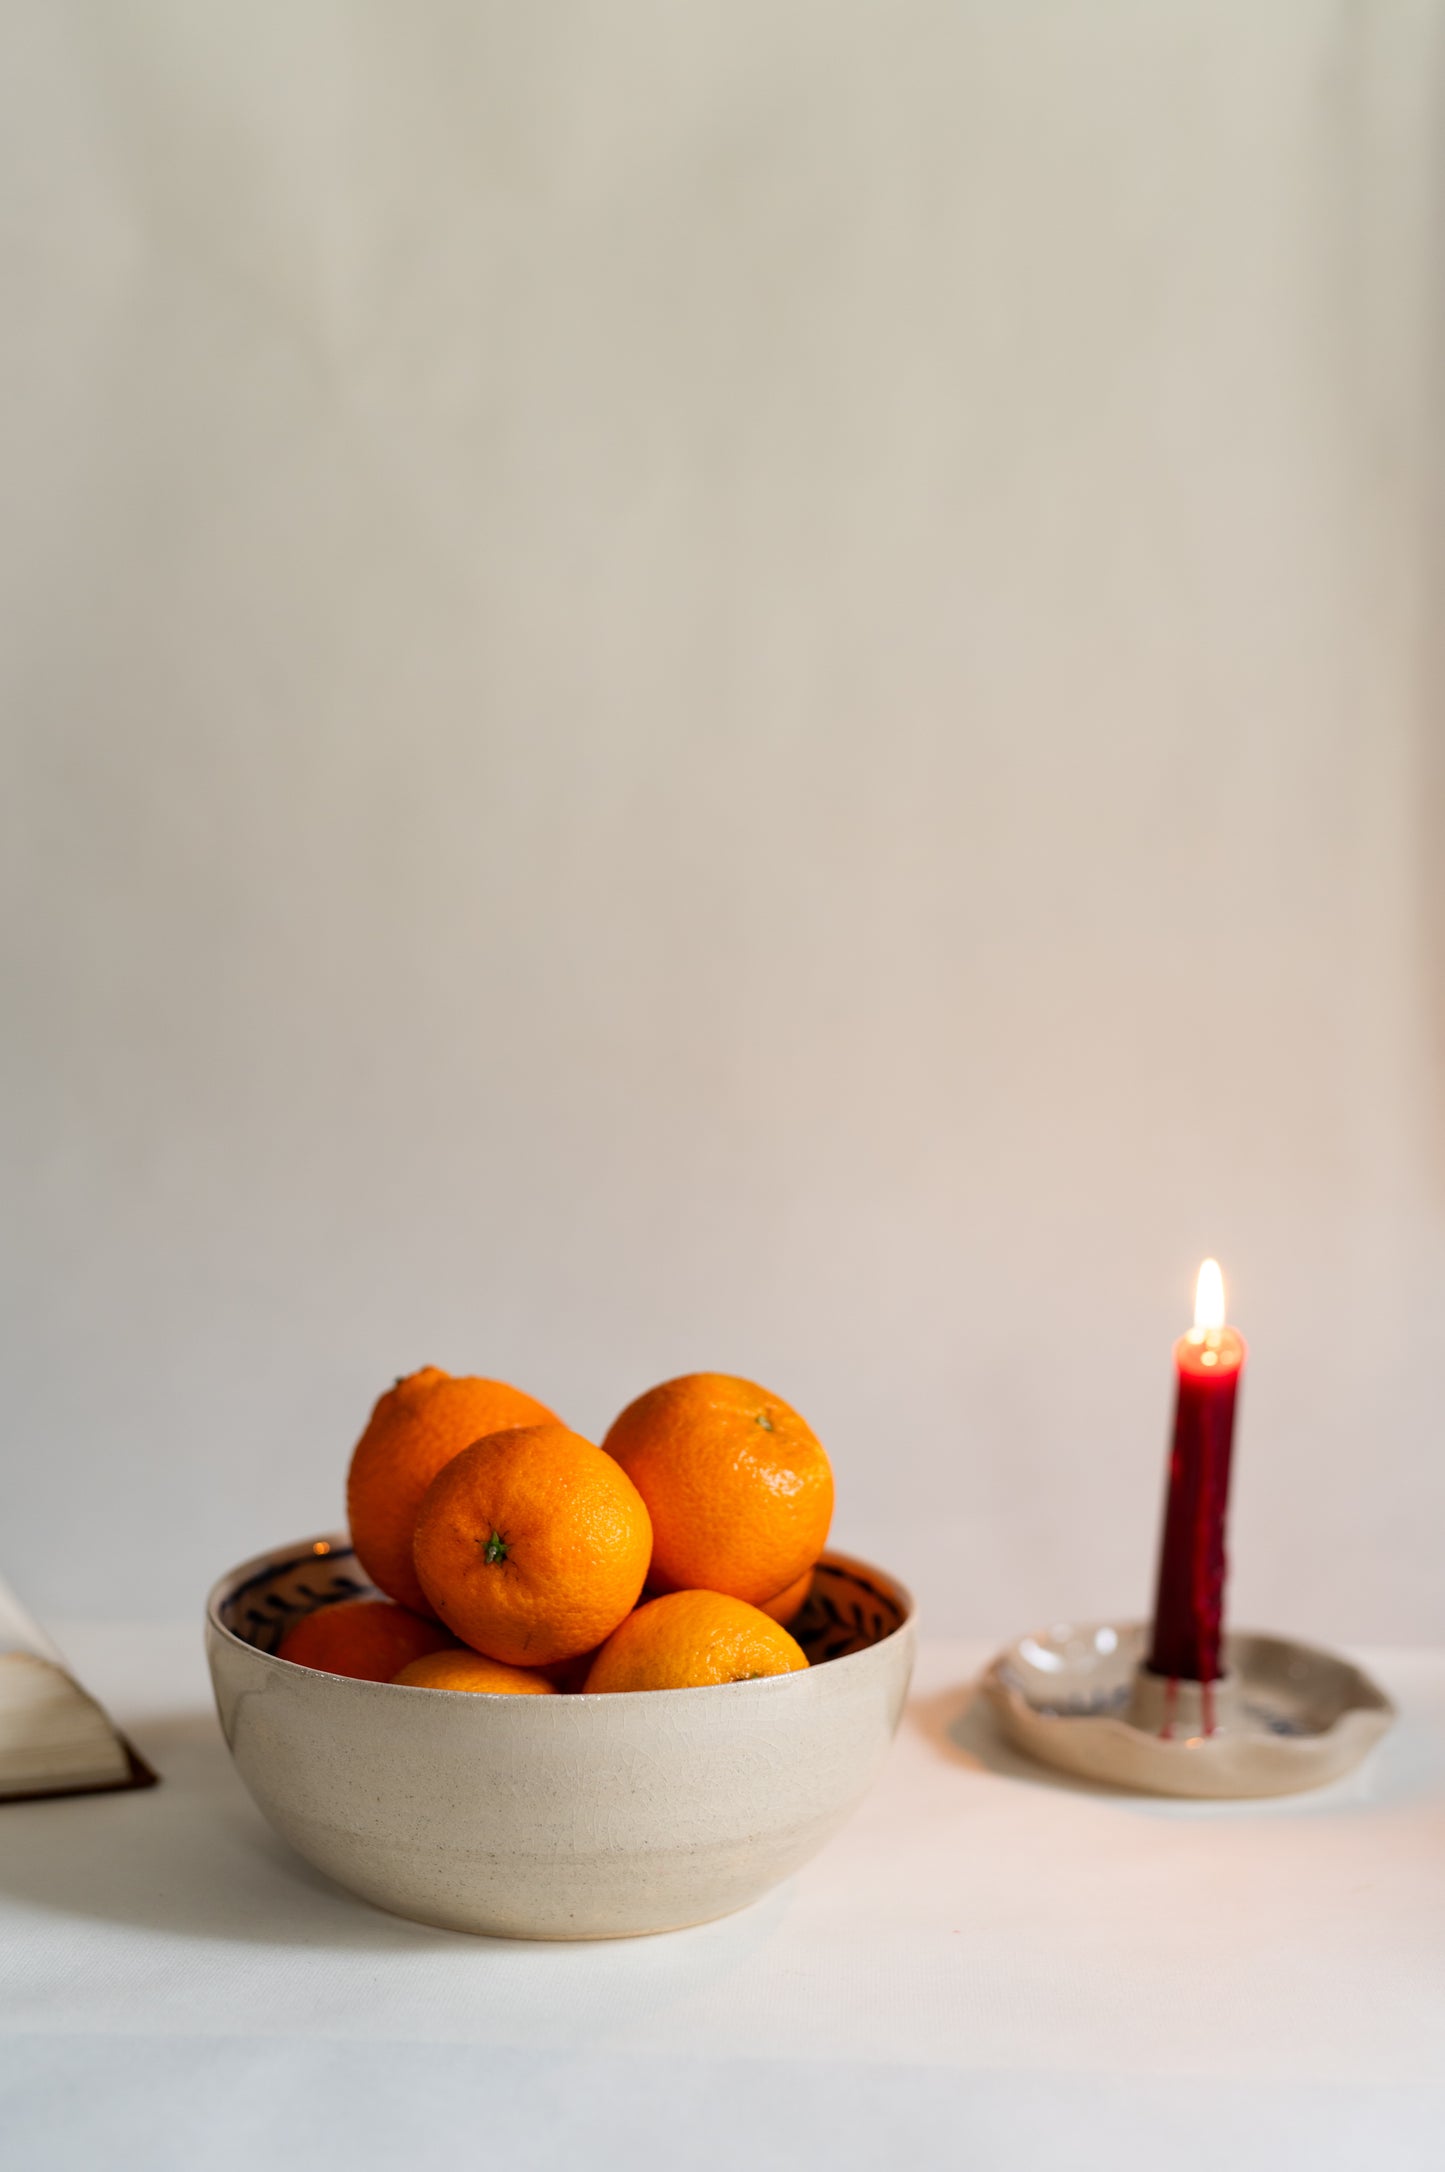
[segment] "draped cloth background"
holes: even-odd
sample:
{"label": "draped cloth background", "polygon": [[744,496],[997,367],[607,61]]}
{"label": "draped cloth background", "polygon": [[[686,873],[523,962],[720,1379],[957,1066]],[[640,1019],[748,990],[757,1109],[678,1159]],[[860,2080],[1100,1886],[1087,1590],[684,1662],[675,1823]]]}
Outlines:
{"label": "draped cloth background", "polygon": [[1264,8],[1237,0],[695,0],[695,5],[11,0],[0,19],[5,1181],[5,1565],[37,1606],[146,1616],[184,1611],[226,1561],[336,1518],[343,1456],[382,1384],[424,1361],[515,1376],[592,1434],[650,1379],[702,1364],[758,1375],[809,1413],[838,1462],[841,1538],[916,1584],[934,1629],[999,1635],[1051,1615],[1147,1604],[1168,1411],[1168,1358],[1202,1253],[1219,1252],[1253,1353],[1237,1460],[1235,1613],[1309,1634],[1409,1642],[1445,1632],[1437,1375],[1445,1345],[1445,762],[1439,624],[1445,17],[1425,0]]}

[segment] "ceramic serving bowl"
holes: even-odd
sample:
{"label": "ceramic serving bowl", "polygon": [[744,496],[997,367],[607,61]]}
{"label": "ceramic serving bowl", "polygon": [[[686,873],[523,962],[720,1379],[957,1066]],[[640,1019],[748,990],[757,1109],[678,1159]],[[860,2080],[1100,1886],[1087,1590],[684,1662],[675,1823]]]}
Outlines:
{"label": "ceramic serving bowl", "polygon": [[748,1905],[813,1856],[856,1806],[879,1770],[903,1708],[915,1651],[914,1603],[884,1572],[836,1553],[824,1555],[796,1633],[813,1664],[804,1672],[711,1688],[604,1696],[496,1697],[356,1681],[280,1661],[274,1647],[305,1612],[371,1589],[344,1534],[279,1547],[236,1568],[217,1583],[207,1604],[206,1647],[223,1731],[242,1779],[273,1827],[311,1863],[362,1898],[415,1921],[495,1936],[562,1939],[637,1935],[704,1922]]}

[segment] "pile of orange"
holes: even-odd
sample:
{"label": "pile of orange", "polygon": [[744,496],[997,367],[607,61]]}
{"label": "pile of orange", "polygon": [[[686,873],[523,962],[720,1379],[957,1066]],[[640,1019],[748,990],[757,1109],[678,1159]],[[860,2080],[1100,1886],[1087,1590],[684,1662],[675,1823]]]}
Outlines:
{"label": "pile of orange", "polygon": [[356,1678],[488,1694],[608,1693],[704,1686],[796,1671],[809,1663],[787,1626],[801,1611],[832,1520],[833,1480],[826,1452],[795,1409],[752,1383],[721,1374],[693,1374],[658,1385],[627,1406],[597,1446],[565,1427],[548,1408],[515,1387],[428,1367],[399,1380],[378,1401],[352,1456],[347,1491],[351,1535],[360,1564],[386,1598],[337,1602],[304,1619],[281,1644],[280,1657]]}

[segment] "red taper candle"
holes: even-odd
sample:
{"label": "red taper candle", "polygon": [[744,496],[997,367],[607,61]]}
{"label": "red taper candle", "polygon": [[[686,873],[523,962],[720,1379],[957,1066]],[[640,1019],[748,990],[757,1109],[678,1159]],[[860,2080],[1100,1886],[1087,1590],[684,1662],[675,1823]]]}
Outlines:
{"label": "red taper candle", "polygon": [[1236,1398],[1246,1354],[1244,1339],[1226,1323],[1222,1276],[1217,1262],[1207,1259],[1200,1268],[1196,1291],[1195,1324],[1174,1346],[1177,1396],[1149,1667],[1153,1674],[1211,1684],[1223,1673],[1222,1649],[1224,1584],[1226,1569],[1225,1532]]}

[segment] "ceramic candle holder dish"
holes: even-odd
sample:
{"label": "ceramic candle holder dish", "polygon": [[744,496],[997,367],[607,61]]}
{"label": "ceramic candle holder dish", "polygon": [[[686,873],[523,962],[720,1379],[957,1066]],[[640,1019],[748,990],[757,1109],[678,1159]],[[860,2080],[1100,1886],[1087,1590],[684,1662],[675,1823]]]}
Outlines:
{"label": "ceramic candle holder dish", "polygon": [[1150,1793],[1216,1799],[1276,1796],[1324,1785],[1355,1768],[1390,1726],[1395,1710],[1388,1696],[1362,1670],[1340,1655],[1294,1640],[1242,1630],[1224,1639],[1227,1674],[1206,1693],[1196,1682],[1167,1683],[1143,1669],[1151,1625],[1144,1622],[1063,1624],[1017,1640],[997,1656],[982,1680],[984,1691],[1013,1743],[1037,1759],[1083,1778]]}
{"label": "ceramic candle holder dish", "polygon": [[267,1819],[308,1861],[363,1899],[419,1922],[497,1936],[560,1939],[637,1935],[704,1922],[748,1905],[810,1859],[855,1808],[879,1770],[900,1717],[915,1655],[914,1603],[898,1582],[865,1563],[826,1553],[795,1633],[812,1663],[808,1671],[722,1686],[651,1693],[526,1697],[461,1693],[352,1680],[283,1662],[273,1655],[285,1631],[314,1607],[371,1590],[344,1534],[285,1545],[240,1566],[218,1581],[207,1602],[206,1645],[222,1727],[240,1775]]}

